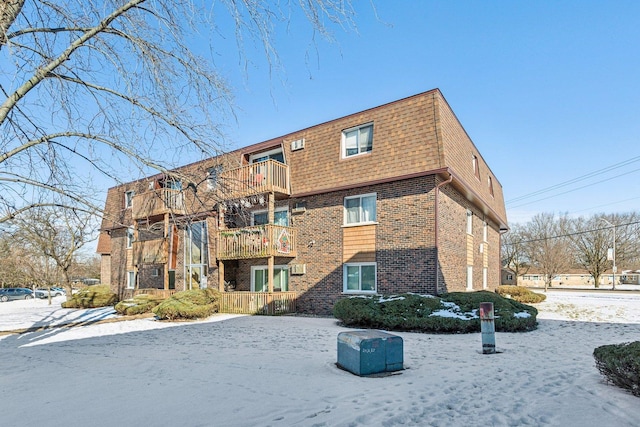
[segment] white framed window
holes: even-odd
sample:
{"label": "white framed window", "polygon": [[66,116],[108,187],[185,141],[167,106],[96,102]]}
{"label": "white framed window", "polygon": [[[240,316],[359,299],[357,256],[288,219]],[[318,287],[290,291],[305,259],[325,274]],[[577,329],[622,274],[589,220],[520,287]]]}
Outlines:
{"label": "white framed window", "polygon": [[132,206],[132,202],[134,194],[135,194],[134,191],[126,191],[124,194],[124,205],[126,209],[131,208]]}
{"label": "white framed window", "polygon": [[476,178],[479,179],[480,179],[479,165],[479,161],[477,156],[476,155],[472,155],[472,162],[473,172]]}
{"label": "white framed window", "polygon": [[482,285],[483,289],[487,289],[488,285],[488,268],[486,267],[483,268]]}
{"label": "white framed window", "polygon": [[131,248],[133,247],[134,237],[134,229],[130,227],[128,227],[126,233],[126,248]]}
{"label": "white framed window", "polygon": [[160,269],[158,268],[153,268],[151,272],[152,277],[159,277],[160,275]]}
{"label": "white framed window", "polygon": [[[251,266],[251,292],[268,292],[268,266]],[[289,290],[289,268],[285,265],[276,265],[274,268],[274,285],[273,283],[274,292],[285,292]]]}
{"label": "white framed window", "polygon": [[345,158],[361,154],[367,153],[372,151],[373,139],[373,123],[363,125],[345,130],[342,133],[342,157]]}
{"label": "white framed window", "polygon": [[217,165],[207,169],[207,178],[206,176],[207,188],[208,190],[212,190],[216,188],[218,184],[218,181],[223,169],[223,165]]}
{"label": "white framed window", "polygon": [[488,179],[488,185],[490,194],[492,197],[494,196],[493,181],[491,176],[489,176]]}
{"label": "white framed window", "polygon": [[473,267],[469,265],[467,267],[467,275],[466,280],[467,290],[472,290],[473,288]]}
{"label": "white framed window", "polygon": [[249,157],[249,162],[253,164],[254,163],[258,163],[263,162],[269,160],[275,160],[281,163],[285,163],[284,154],[281,146],[271,150],[258,153],[251,154]]}
{"label": "white framed window", "polygon": [[[289,225],[289,216],[288,207],[284,207],[276,208],[274,212],[274,224],[278,225],[287,226]],[[268,224],[268,210],[256,210],[251,213],[251,225],[261,225]]]}
{"label": "white framed window", "polygon": [[347,225],[372,223],[376,223],[376,205],[377,193],[370,193],[362,195],[345,197],[344,202],[344,224]]}
{"label": "white framed window", "polygon": [[367,263],[345,263],[343,266],[343,293],[375,293],[377,290],[377,264],[374,262],[369,262]]}
{"label": "white framed window", "polygon": [[135,287],[135,271],[127,271],[127,284],[126,282],[127,289],[134,289]]}
{"label": "white framed window", "polygon": [[488,240],[488,225],[486,221],[483,221],[483,242],[487,242]]}
{"label": "white framed window", "polygon": [[467,210],[466,215],[466,233],[470,235],[473,234],[473,214],[471,210]]}

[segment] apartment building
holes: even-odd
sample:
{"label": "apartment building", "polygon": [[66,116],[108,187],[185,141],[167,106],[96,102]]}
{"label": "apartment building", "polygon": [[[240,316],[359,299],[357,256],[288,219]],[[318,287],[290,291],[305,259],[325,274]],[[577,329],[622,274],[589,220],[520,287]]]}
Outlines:
{"label": "apartment building", "polygon": [[500,284],[500,234],[508,228],[501,185],[457,119],[440,91],[436,89],[317,125],[161,174],[108,189],[98,249],[102,257],[102,280],[122,296],[138,292],[185,290],[201,287],[215,287],[238,298],[254,295],[282,296],[295,300],[297,312],[329,314],[337,299],[352,295],[410,292],[433,295],[454,291],[493,289]]}

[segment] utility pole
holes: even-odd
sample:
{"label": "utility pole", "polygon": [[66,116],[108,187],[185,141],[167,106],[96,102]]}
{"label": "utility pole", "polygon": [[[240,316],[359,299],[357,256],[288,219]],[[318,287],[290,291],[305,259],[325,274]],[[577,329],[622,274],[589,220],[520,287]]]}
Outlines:
{"label": "utility pole", "polygon": [[616,225],[603,218],[599,218],[608,224],[613,230],[613,234],[612,255],[611,259],[612,261],[612,290],[615,290],[615,279],[617,270],[616,261]]}

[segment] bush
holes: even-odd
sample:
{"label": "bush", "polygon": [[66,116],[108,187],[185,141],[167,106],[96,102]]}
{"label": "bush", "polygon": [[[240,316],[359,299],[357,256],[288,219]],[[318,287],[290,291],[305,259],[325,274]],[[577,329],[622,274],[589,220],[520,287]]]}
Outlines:
{"label": "bush", "polygon": [[219,310],[219,304],[220,296],[218,290],[207,288],[179,292],[168,298],[152,309],[152,311],[160,320],[191,319],[196,319],[208,317],[215,313]]}
{"label": "bush", "polygon": [[403,331],[417,331],[437,333],[467,333],[480,331],[480,322],[478,311],[480,302],[493,302],[494,306],[496,330],[504,332],[530,331],[536,328],[537,310],[533,307],[502,297],[492,292],[472,292],[449,293],[440,298],[413,294],[405,294],[390,296],[360,296],[342,299],[336,302],[333,312],[335,317],[341,320],[346,326]]}
{"label": "bush", "polygon": [[601,374],[610,382],[615,385],[630,391],[634,395],[640,397],[640,342],[633,342],[613,345],[606,345],[596,348],[593,354],[596,361],[596,366]]}
{"label": "bush", "polygon": [[109,286],[105,285],[96,285],[81,289],[80,291],[72,295],[70,299],[60,304],[64,308],[92,308],[112,306],[118,302],[118,298],[116,294],[112,292]]}
{"label": "bush", "polygon": [[511,298],[519,302],[527,304],[532,304],[539,303],[546,300],[546,295],[534,292],[524,287],[508,285],[502,285],[497,288],[496,291],[499,295],[509,298]]}
{"label": "bush", "polygon": [[160,304],[165,298],[155,295],[150,295],[144,294],[135,296],[131,299],[121,301],[114,306],[116,312],[122,315],[137,315],[151,312],[153,308]]}

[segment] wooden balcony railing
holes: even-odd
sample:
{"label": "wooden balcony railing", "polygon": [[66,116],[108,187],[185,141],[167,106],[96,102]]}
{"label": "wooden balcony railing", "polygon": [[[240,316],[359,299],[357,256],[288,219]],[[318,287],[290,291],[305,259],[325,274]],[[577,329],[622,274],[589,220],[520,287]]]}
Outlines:
{"label": "wooden balcony railing", "polygon": [[258,194],[272,192],[286,195],[290,195],[289,166],[274,160],[267,160],[267,161],[246,165],[241,167],[224,171],[221,175],[222,186],[220,188],[222,199],[233,199]]}
{"label": "wooden balcony railing", "polygon": [[167,262],[168,258],[168,244],[167,239],[162,238],[158,239],[143,241],[137,241],[133,242],[133,254],[134,264],[138,265],[143,264],[163,264]]}
{"label": "wooden balcony railing", "polygon": [[221,293],[219,312],[224,313],[249,314],[276,315],[280,314],[295,313],[296,309],[296,292],[240,292],[225,292]]}
{"label": "wooden balcony railing", "polygon": [[132,202],[132,215],[133,219],[140,219],[150,217],[156,215],[168,213],[172,213],[180,215],[184,214],[185,210],[183,192],[179,190],[163,188],[161,189],[148,191],[144,193],[134,195]]}
{"label": "wooden balcony railing", "polygon": [[273,224],[262,225],[235,229],[219,230],[217,236],[217,257],[222,260],[239,259],[261,258],[273,256],[292,257],[297,257],[296,238],[296,230],[291,227],[282,226]]}

